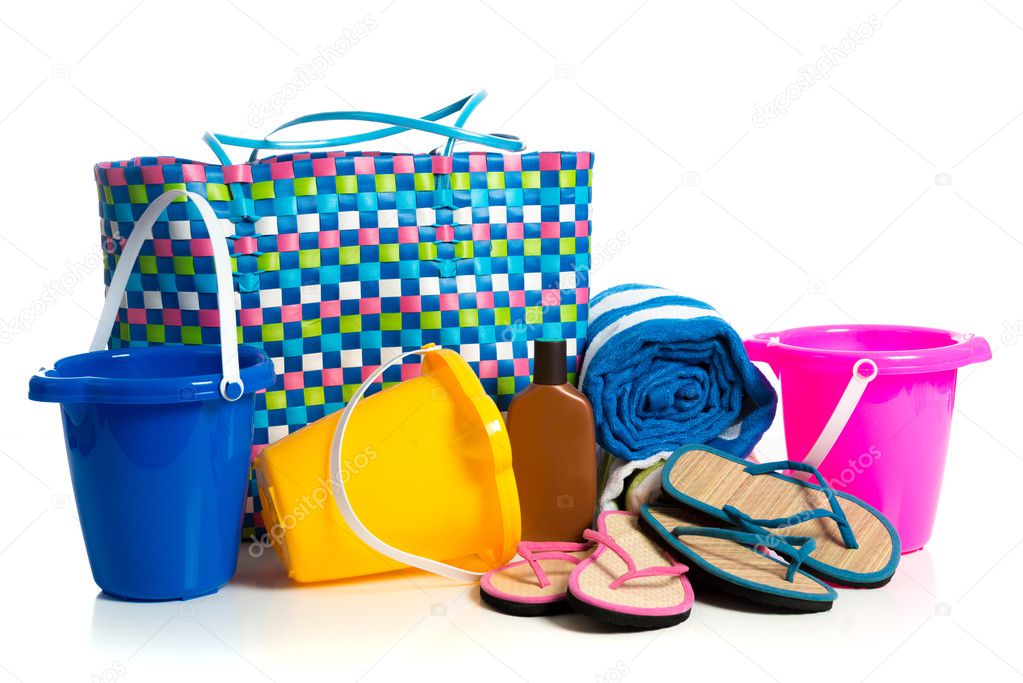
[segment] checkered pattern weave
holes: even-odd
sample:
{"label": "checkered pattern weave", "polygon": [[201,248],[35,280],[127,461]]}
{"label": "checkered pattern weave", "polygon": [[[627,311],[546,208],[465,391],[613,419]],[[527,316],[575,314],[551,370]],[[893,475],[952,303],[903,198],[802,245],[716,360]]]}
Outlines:
{"label": "checkered pattern weave", "polygon": [[[543,336],[568,339],[569,371],[574,371],[587,320],[592,155],[588,153],[457,153],[452,156],[330,151],[281,155],[246,164],[221,166],[164,156],[96,165],[107,283],[133,224],[153,198],[170,189],[185,189],[206,196],[220,217],[233,222],[231,242],[239,342],[259,346],[273,358],[278,376],[274,387],[256,396],[254,441],[257,449],[341,407],[373,369],[394,355],[430,342],[455,349],[469,362],[501,409],[529,382],[532,341]],[[219,343],[214,267],[209,237],[194,205],[176,201],[158,222],[131,278],[110,343],[114,347],[167,343]],[[419,374],[418,356],[384,374],[384,387]],[[247,534],[261,526],[256,501],[246,507]]]}

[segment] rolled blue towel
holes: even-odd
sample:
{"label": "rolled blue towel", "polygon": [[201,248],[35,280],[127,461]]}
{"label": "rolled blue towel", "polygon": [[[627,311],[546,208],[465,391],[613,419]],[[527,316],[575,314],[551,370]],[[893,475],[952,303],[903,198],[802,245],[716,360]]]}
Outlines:
{"label": "rolled blue towel", "polygon": [[658,287],[630,284],[607,289],[591,301],[587,340],[578,384],[593,406],[598,444],[604,451],[630,464],[604,463],[605,477],[610,473],[602,503],[619,494],[626,475],[667,458],[677,447],[692,443],[705,444],[739,456],[747,456],[771,424],[777,407],[777,394],[762,373],[750,362],[738,334],[710,305]]}

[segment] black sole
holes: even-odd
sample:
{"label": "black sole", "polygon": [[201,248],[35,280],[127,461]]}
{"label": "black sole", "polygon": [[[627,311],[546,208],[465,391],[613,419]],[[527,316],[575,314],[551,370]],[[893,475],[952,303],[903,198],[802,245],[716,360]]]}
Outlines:
{"label": "black sole", "polygon": [[684,622],[690,615],[691,609],[678,615],[660,616],[646,616],[626,614],[594,606],[579,599],[569,592],[567,596],[567,602],[575,611],[588,617],[614,625],[637,630],[650,630],[673,626]]}
{"label": "black sole", "polygon": [[508,615],[522,617],[533,617],[555,615],[569,612],[570,608],[566,600],[543,603],[526,603],[501,599],[488,593],[481,586],[480,591],[481,600],[497,611]]}
{"label": "black sole", "polygon": [[834,601],[821,601],[803,600],[766,593],[735,584],[703,569],[692,559],[672,545],[644,516],[640,515],[639,519],[641,527],[664,548],[674,556],[688,563],[689,569],[687,574],[695,584],[706,583],[722,591],[743,599],[794,613],[819,613],[829,611],[832,607]]}

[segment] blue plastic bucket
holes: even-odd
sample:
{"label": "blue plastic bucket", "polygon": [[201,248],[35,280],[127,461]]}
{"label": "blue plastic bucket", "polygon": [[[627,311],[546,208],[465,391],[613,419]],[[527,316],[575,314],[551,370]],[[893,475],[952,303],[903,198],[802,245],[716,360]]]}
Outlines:
{"label": "blue plastic bucket", "polygon": [[[186,599],[215,592],[229,581],[235,572],[252,443],[254,392],[269,387],[275,379],[270,357],[254,347],[238,347],[229,250],[221,224],[207,200],[193,193],[173,189],[156,198],[134,224],[110,281],[107,297],[89,353],[66,357],[30,379],[29,399],[60,404],[73,487],[94,580],[109,595],[132,600]],[[220,346],[166,346],[105,350],[129,278],[143,242],[151,236],[153,225],[171,202],[191,199],[205,224],[211,240],[218,295]]]}
{"label": "blue plastic bucket", "polygon": [[239,366],[245,392],[235,401],[226,400],[219,393],[221,362],[219,347],[173,347],[169,346],[94,352],[64,358],[30,380],[29,399],[60,403],[74,493],[93,576],[98,586],[111,595],[132,600],[186,599],[215,592],[229,581],[235,572],[250,459],[254,391],[271,386],[274,376],[271,359],[255,348],[239,347]]}

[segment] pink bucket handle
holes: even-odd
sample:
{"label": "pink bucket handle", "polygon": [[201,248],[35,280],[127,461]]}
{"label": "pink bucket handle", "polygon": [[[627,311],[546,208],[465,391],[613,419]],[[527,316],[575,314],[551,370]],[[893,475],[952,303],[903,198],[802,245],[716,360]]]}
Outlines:
{"label": "pink bucket handle", "polygon": [[974,364],[991,360],[992,356],[992,352],[989,344],[984,337],[971,335],[959,345],[966,353],[966,358],[962,365],[967,365]]}
{"label": "pink bucket handle", "polygon": [[743,345],[751,361],[767,363],[776,377],[781,377],[775,362],[772,340],[778,340],[778,335],[771,333],[759,334],[752,338],[744,340]]}

